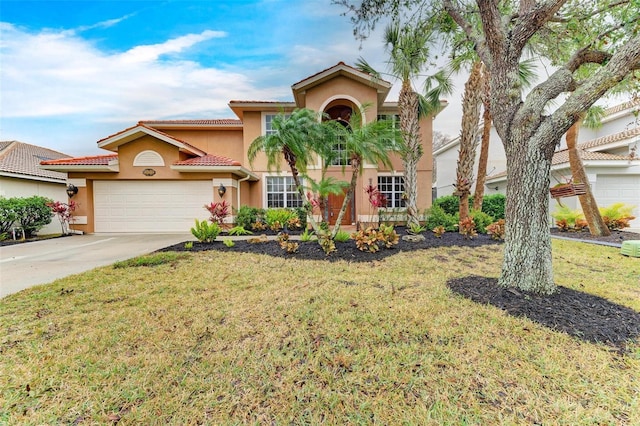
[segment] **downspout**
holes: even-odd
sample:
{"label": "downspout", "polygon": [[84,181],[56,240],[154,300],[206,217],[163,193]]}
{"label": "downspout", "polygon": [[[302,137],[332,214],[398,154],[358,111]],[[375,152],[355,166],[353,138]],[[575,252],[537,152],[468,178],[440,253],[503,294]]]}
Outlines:
{"label": "downspout", "polygon": [[247,176],[241,179],[237,180],[237,209],[241,208],[240,207],[240,201],[241,197],[240,196],[240,192],[241,182],[247,181],[251,176],[250,174],[247,174]]}

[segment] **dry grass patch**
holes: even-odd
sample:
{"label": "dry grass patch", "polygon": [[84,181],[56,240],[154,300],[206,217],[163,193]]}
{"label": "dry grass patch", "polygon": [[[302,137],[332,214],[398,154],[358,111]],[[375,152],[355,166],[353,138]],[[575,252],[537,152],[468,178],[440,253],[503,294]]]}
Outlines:
{"label": "dry grass patch", "polygon": [[[0,423],[15,424],[107,423],[132,424],[345,424],[639,424],[640,348],[625,357],[605,346],[582,342],[524,319],[512,317],[491,306],[479,305],[451,293],[445,281],[467,275],[499,276],[501,246],[471,249],[454,247],[399,254],[378,262],[358,263],[309,261],[213,251],[187,255],[178,261],[142,268],[102,268],[9,296],[0,304],[0,323],[3,333],[0,349]],[[638,263],[618,255],[616,249],[589,246],[574,242],[554,241],[556,272],[559,284],[600,295],[640,312]]]}

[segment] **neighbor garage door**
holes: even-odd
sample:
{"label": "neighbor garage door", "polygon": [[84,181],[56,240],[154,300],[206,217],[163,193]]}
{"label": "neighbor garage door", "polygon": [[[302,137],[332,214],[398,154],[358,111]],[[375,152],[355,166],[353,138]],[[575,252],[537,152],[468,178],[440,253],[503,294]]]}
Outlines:
{"label": "neighbor garage door", "polygon": [[207,181],[94,181],[94,198],[95,232],[142,232],[146,233],[161,232],[188,232],[194,224],[194,219],[205,219],[210,216],[203,206],[213,201],[213,189],[212,180]]}
{"label": "neighbor garage door", "polygon": [[597,177],[594,192],[595,197],[599,207],[609,206],[615,203],[622,202],[626,204],[636,206],[635,215],[637,218],[630,225],[635,228],[640,227],[640,215],[638,209],[640,206],[640,176],[628,175],[598,175]]}

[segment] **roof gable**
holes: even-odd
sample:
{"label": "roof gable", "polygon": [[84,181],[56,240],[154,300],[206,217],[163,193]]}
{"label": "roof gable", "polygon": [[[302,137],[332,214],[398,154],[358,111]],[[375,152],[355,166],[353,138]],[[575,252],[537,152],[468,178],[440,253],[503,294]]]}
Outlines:
{"label": "roof gable", "polygon": [[120,146],[144,136],[148,135],[174,146],[178,147],[179,150],[186,153],[199,156],[205,155],[205,152],[193,146],[186,142],[143,123],[139,122],[138,124],[123,130],[115,134],[102,139],[98,141],[98,147],[116,152]]}
{"label": "roof gable", "polygon": [[343,76],[362,84],[368,85],[376,89],[378,96],[378,104],[382,105],[392,86],[391,83],[347,65],[343,61],[339,63],[304,79],[292,85],[292,89],[296,105],[301,106],[305,105],[305,97],[308,90],[324,83],[339,76]]}

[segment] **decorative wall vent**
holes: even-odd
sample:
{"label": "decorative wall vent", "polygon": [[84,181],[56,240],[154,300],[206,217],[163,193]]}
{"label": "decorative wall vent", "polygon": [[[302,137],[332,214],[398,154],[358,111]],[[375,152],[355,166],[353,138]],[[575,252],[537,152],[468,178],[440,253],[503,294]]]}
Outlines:
{"label": "decorative wall vent", "polygon": [[162,156],[156,152],[151,150],[147,150],[139,153],[135,158],[133,164],[134,166],[147,167],[151,167],[164,166],[164,160]]}

